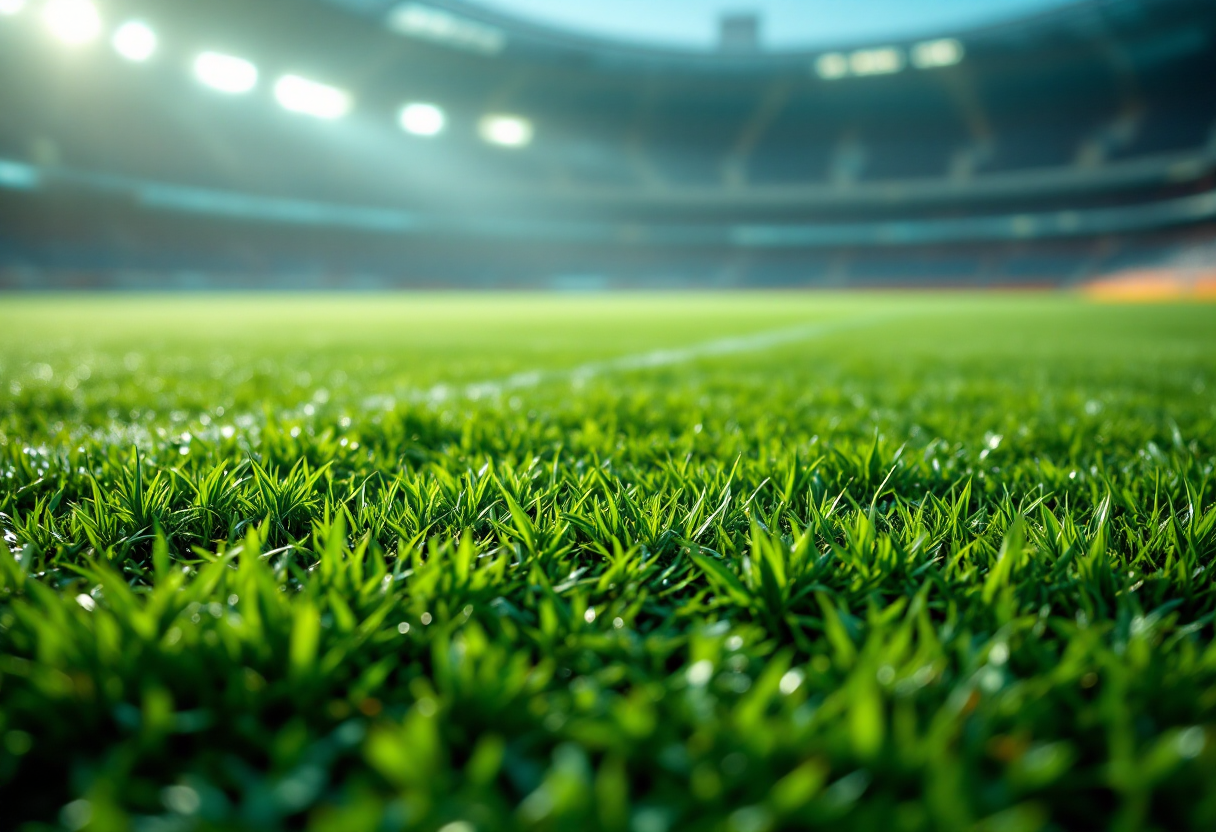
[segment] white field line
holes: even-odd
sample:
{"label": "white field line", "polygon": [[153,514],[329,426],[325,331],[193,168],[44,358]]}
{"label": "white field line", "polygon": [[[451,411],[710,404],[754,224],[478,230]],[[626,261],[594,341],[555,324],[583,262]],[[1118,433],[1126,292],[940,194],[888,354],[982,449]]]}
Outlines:
{"label": "white field line", "polygon": [[[581,364],[571,368],[557,369],[536,369],[516,373],[499,380],[475,382],[460,386],[438,384],[428,389],[411,390],[405,396],[413,401],[439,402],[462,396],[472,400],[498,396],[511,391],[537,387],[543,383],[567,381],[577,386],[594,377],[613,373],[644,370],[689,363],[699,359],[759,352],[785,345],[812,340],[840,332],[865,327],[894,317],[889,313],[805,324],[747,335],[715,339],[683,347],[662,349]],[[393,397],[375,396],[364,403],[369,409],[393,406]]]}

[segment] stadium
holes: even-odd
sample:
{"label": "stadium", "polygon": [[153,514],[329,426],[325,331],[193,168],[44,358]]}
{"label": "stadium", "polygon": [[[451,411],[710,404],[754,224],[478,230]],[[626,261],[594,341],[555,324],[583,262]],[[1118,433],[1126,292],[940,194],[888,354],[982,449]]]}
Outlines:
{"label": "stadium", "polygon": [[[41,24],[14,16],[3,25],[3,266],[3,286],[242,287],[745,287],[945,285],[1067,286],[1122,272],[1182,268],[1211,275],[1216,96],[1212,86],[1216,13],[1208,2],[1120,0],[1057,4],[1032,14],[961,29],[921,30],[902,40],[836,42],[764,52],[755,43],[702,49],[635,44],[547,27],[464,3],[337,2],[306,7],[272,0],[258,3],[112,3],[114,19],[156,20],[162,44],[147,63],[123,61],[103,50],[64,50],[27,31]],[[311,119],[279,108],[268,85],[241,96],[199,87],[191,60],[214,45],[267,74],[321,79],[339,91],[340,120]],[[439,122],[404,133],[399,115],[410,101]]]}
{"label": "stadium", "polygon": [[1211,832],[1216,813],[1216,3],[1199,0],[0,0],[0,829],[30,832]]}

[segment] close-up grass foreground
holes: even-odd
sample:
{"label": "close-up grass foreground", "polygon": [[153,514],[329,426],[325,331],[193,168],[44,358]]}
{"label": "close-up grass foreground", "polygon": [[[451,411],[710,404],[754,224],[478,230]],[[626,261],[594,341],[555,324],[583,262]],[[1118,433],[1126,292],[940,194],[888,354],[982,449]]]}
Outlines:
{"label": "close-up grass foreground", "polygon": [[1216,827],[1216,305],[1101,305],[1062,295],[929,295],[925,296],[375,297],[5,298],[0,306],[0,827],[27,830],[608,830],[615,832],[838,830],[1210,830]]}

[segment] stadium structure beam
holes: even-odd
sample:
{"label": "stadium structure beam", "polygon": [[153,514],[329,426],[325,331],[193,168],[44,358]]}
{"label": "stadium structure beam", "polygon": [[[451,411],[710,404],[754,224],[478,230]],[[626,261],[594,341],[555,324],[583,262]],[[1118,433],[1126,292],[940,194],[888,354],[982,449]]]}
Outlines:
{"label": "stadium structure beam", "polygon": [[770,83],[747,120],[743,125],[722,165],[723,180],[726,188],[737,189],[748,185],[748,163],[755,148],[763,138],[768,129],[779,116],[790,99],[793,85],[787,78],[779,78]]}
{"label": "stadium structure beam", "polygon": [[970,70],[962,66],[940,70],[936,75],[959,114],[972,142],[968,147],[959,149],[951,160],[948,175],[954,181],[970,179],[993,152],[996,142],[995,135],[986,106],[978,90],[975,78]]}
{"label": "stadium structure beam", "polygon": [[1098,18],[1095,24],[1095,40],[1097,49],[1110,73],[1115,92],[1119,101],[1118,112],[1115,118],[1084,139],[1077,150],[1076,164],[1086,167],[1096,167],[1106,163],[1111,151],[1130,144],[1135,140],[1146,108],[1142,86],[1134,63],[1120,39],[1112,32],[1102,19]]}
{"label": "stadium structure beam", "polygon": [[624,138],[624,149],[627,161],[643,188],[648,191],[660,190],[666,187],[665,179],[650,158],[646,151],[647,136],[662,95],[661,86],[656,79],[647,79],[642,88]]}

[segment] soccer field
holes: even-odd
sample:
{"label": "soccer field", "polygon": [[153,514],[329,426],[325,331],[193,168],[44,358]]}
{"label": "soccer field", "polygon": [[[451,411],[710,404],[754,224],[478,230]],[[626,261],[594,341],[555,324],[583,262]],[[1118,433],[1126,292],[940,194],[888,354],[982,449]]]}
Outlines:
{"label": "soccer field", "polygon": [[5,297],[0,303],[0,748],[0,827],[33,830],[559,830],[768,832],[772,830],[1208,830],[1216,828],[1216,305],[1103,305],[1064,295],[870,295]]}

